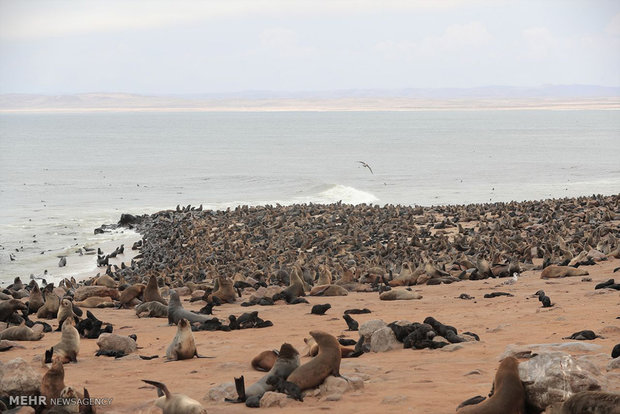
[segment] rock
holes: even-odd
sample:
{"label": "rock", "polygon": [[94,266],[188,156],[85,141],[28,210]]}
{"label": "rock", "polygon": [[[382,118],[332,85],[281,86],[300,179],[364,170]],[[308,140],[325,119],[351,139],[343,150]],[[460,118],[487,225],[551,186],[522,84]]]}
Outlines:
{"label": "rock", "polygon": [[585,361],[578,361],[568,354],[563,352],[546,352],[542,351],[529,360],[519,364],[519,373],[526,389],[527,401],[536,409],[541,411],[552,404],[558,402],[563,401],[573,394],[582,391],[592,391],[604,389],[606,385],[606,380],[594,365]]}
{"label": "rock", "polygon": [[396,349],[403,349],[403,343],[397,340],[396,336],[391,328],[386,326],[386,327],[381,328],[372,333],[371,337],[370,346],[370,350],[373,352],[385,352]]}
{"label": "rock", "polygon": [[463,346],[462,343],[454,343],[456,344],[452,344],[444,346],[445,347],[440,348],[441,351],[447,352],[451,352],[464,348],[464,344]]}
{"label": "rock", "polygon": [[509,356],[513,356],[516,358],[529,358],[532,353],[551,352],[560,352],[564,351],[571,352],[592,352],[599,351],[603,346],[594,343],[574,342],[568,342],[566,343],[536,344],[524,345],[519,345],[511,344],[506,347],[504,353],[499,358],[500,361]]}
{"label": "rock", "polygon": [[225,398],[233,399],[237,398],[237,394],[235,386],[233,383],[223,383],[208,390],[207,395],[203,398],[206,400],[216,401],[219,402],[223,402]]}
{"label": "rock", "polygon": [[614,358],[616,359],[612,359],[608,364],[606,368],[607,371],[611,371],[613,370],[620,369],[620,358]]}
{"label": "rock", "polygon": [[597,250],[593,249],[592,249],[588,252],[587,257],[590,258],[591,258],[596,261],[600,261],[605,259],[606,258],[605,254]]}
{"label": "rock", "polygon": [[346,379],[342,378],[343,377],[328,376],[319,387],[320,391],[320,395],[327,396],[334,394],[343,394],[349,390],[349,384]]}
{"label": "rock", "polygon": [[100,350],[104,350],[121,351],[127,354],[134,353],[137,349],[137,345],[135,341],[131,338],[127,336],[117,335],[118,334],[102,333],[97,340],[97,344]]}
{"label": "rock", "polygon": [[602,335],[616,336],[620,337],[620,327],[612,325],[603,328],[598,332]]}
{"label": "rock", "polygon": [[288,399],[286,394],[268,391],[264,394],[260,400],[260,408],[279,407],[285,407],[288,403]]}
{"label": "rock", "polygon": [[0,362],[0,395],[7,396],[20,396],[39,395],[41,383],[42,375],[36,371],[23,359],[18,357],[5,363]]}
{"label": "rock", "polygon": [[15,341],[6,340],[2,339],[4,340],[0,340],[0,349],[2,349],[11,346],[15,348],[15,349],[19,348],[21,349],[25,349],[25,346],[21,345],[19,342]]}
{"label": "rock", "polygon": [[271,285],[273,286],[266,287],[268,288],[262,287],[258,288],[250,297],[249,301],[257,301],[263,298],[264,297],[270,297],[270,299],[274,295],[281,292],[284,288],[279,286]]}
{"label": "rock", "polygon": [[387,327],[387,324],[382,320],[371,320],[364,323],[359,327],[359,331],[360,337],[364,337],[364,342],[369,345],[371,337],[374,332],[382,328]]}
{"label": "rock", "polygon": [[75,290],[74,296],[74,300],[79,302],[93,296],[97,296],[104,297],[108,296],[115,300],[119,299],[120,295],[117,289],[110,288],[103,286],[81,286]]}

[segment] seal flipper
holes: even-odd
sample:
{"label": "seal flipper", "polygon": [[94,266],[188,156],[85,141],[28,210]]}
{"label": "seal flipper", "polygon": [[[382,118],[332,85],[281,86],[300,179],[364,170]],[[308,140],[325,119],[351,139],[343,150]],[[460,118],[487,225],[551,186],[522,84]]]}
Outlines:
{"label": "seal flipper", "polygon": [[486,400],[486,397],[480,396],[477,396],[470,398],[460,403],[458,407],[457,406],[457,411],[461,408],[468,405],[475,405],[480,403],[485,400]]}
{"label": "seal flipper", "polygon": [[238,395],[237,399],[224,398],[226,402],[237,403],[241,403],[246,401],[245,386],[244,380],[244,376],[243,375],[238,378],[234,377],[236,390]]}
{"label": "seal flipper", "polygon": [[167,388],[166,385],[160,382],[153,381],[149,380],[141,380],[146,383],[154,386],[157,387],[158,391],[158,396],[160,397],[164,395],[165,395],[166,399],[167,399],[171,398],[171,394]]}

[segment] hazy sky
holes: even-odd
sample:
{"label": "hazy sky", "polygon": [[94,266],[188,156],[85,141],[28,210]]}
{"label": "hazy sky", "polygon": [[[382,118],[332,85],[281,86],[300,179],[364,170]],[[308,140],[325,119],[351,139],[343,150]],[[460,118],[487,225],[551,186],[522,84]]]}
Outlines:
{"label": "hazy sky", "polygon": [[544,0],[522,1],[496,0],[408,0],[328,0],[321,0],[115,1],[0,0],[0,93],[30,93],[127,92],[148,94],[230,92],[254,90],[292,91],[458,87],[497,85],[532,86],[547,84],[584,84],[620,86],[620,0]]}

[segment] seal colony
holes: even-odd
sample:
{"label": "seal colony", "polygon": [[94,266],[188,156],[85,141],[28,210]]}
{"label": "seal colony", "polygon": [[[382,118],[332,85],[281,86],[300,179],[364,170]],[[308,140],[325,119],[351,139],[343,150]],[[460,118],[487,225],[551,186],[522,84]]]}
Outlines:
{"label": "seal colony", "polygon": [[[64,280],[58,285],[16,282],[4,291],[0,306],[7,338],[17,338],[22,348],[2,344],[3,356],[45,359],[52,368],[47,379],[60,378],[60,372],[89,383],[90,394],[102,396],[110,388],[122,412],[139,410],[139,403],[158,406],[165,412],[200,412],[227,399],[261,407],[278,392],[289,396],[276,404],[320,406],[332,405],[341,412],[374,412],[414,397],[420,412],[453,412],[460,401],[495,388],[488,399],[473,398],[460,412],[491,412],[524,399],[514,358],[504,359],[499,366],[491,362],[511,343],[565,342],[583,337],[602,345],[607,359],[617,343],[617,291],[609,281],[620,257],[620,195],[530,202],[431,207],[320,205],[241,207],[225,211],[209,211],[189,206],[143,216],[123,215],[120,224],[137,229],[144,238],[134,246],[138,255],[129,263],[114,264],[126,255],[117,248],[112,256],[101,253],[100,275],[84,281]],[[95,356],[95,337],[113,330],[138,342],[138,349],[114,353],[122,362]],[[121,391],[105,376],[92,374],[115,366],[129,366],[159,390],[156,402],[151,386],[141,391],[140,381],[124,377]],[[336,382],[348,390],[361,374],[365,389],[344,397],[330,388]],[[229,383],[235,378],[236,391],[220,397],[203,385]],[[377,330],[379,340],[365,332],[369,323],[379,319],[393,322]],[[601,304],[594,319],[577,321],[583,307]],[[542,335],[527,323],[559,326]],[[620,389],[619,380],[609,377],[609,392]],[[63,383],[58,381],[45,386],[56,395]],[[478,371],[479,379],[472,381],[463,365]],[[585,397],[577,396],[564,407],[578,406]],[[297,352],[307,339],[310,350],[302,356]],[[360,402],[353,411],[339,409],[354,401]],[[378,341],[392,339],[382,352]],[[449,360],[449,374],[439,368]],[[236,330],[262,328],[245,334]],[[205,352],[211,359],[193,358]],[[531,329],[517,331],[523,323]],[[404,399],[391,398],[400,391]],[[135,396],[123,397],[129,389]]]}

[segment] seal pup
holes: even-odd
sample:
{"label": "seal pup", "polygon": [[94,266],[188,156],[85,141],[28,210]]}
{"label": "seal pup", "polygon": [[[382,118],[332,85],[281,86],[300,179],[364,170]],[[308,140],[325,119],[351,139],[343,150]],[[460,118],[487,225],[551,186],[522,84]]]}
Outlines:
{"label": "seal pup", "polygon": [[60,342],[53,346],[50,350],[46,351],[46,357],[45,359],[46,363],[51,362],[51,358],[54,353],[61,358],[62,363],[77,362],[77,356],[79,352],[80,338],[79,334],[75,326],[75,322],[73,318],[67,318],[63,323],[61,331],[61,338]]}
{"label": "seal pup", "polygon": [[161,296],[158,285],[157,281],[157,277],[155,275],[151,275],[148,282],[143,294],[144,302],[148,302],[155,301],[167,306],[169,304]]}
{"label": "seal pup", "polygon": [[586,413],[591,414],[620,414],[620,394],[597,391],[585,391],[574,394],[564,402],[559,409],[555,408],[550,412],[553,414],[582,414]]}
{"label": "seal pup", "polygon": [[280,348],[277,359],[270,371],[256,382],[246,389],[241,383],[237,390],[240,402],[245,401],[246,405],[254,407],[259,405],[259,401],[265,392],[272,391],[275,389],[270,380],[273,376],[281,379],[286,380],[292,372],[300,366],[300,359],[298,351],[290,344],[284,343]]}
{"label": "seal pup", "polygon": [[12,326],[0,332],[0,340],[28,341],[36,341],[41,339],[45,335],[42,331],[43,327],[42,325],[37,325],[41,327],[36,330],[32,329],[26,325],[26,321],[24,321],[18,326]]}
{"label": "seal pup", "polygon": [[214,317],[209,317],[204,315],[200,315],[186,310],[182,307],[178,294],[175,290],[170,290],[170,299],[168,305],[168,321],[169,325],[176,324],[182,319],[187,319],[191,323],[200,323],[212,320],[213,319],[218,319]]}
{"label": "seal pup", "polygon": [[139,318],[143,317],[147,317],[166,318],[168,315],[168,306],[161,303],[157,301],[152,301],[148,302],[145,302],[135,307],[136,314]]}
{"label": "seal pup", "polygon": [[611,357],[615,359],[616,358],[620,357],[620,344],[616,344],[612,350],[611,355]]}
{"label": "seal pup", "polygon": [[328,375],[340,376],[339,370],[341,359],[341,353],[339,341],[334,336],[322,331],[310,331],[310,334],[318,344],[319,348],[317,356],[310,361],[302,365],[293,371],[286,381],[296,385],[302,391],[306,389],[315,387],[321,384]]}
{"label": "seal pup", "polygon": [[476,405],[469,405],[461,407],[457,412],[461,414],[495,414],[499,413],[508,414],[526,414],[525,402],[526,400],[525,389],[520,379],[518,368],[519,363],[517,359],[513,357],[507,357],[501,362],[496,374],[490,396],[491,397]]}
{"label": "seal pup", "polygon": [[177,326],[177,332],[172,342],[169,346],[166,353],[166,357],[168,361],[190,359],[195,356],[198,358],[210,358],[208,357],[200,356],[197,352],[194,337],[189,323],[187,319],[180,319]]}
{"label": "seal pup", "polygon": [[158,388],[158,394],[159,398],[155,401],[155,405],[163,410],[163,414],[207,414],[207,410],[197,401],[185,395],[179,394],[171,394],[165,384],[159,382],[148,380],[141,380],[144,382]]}

